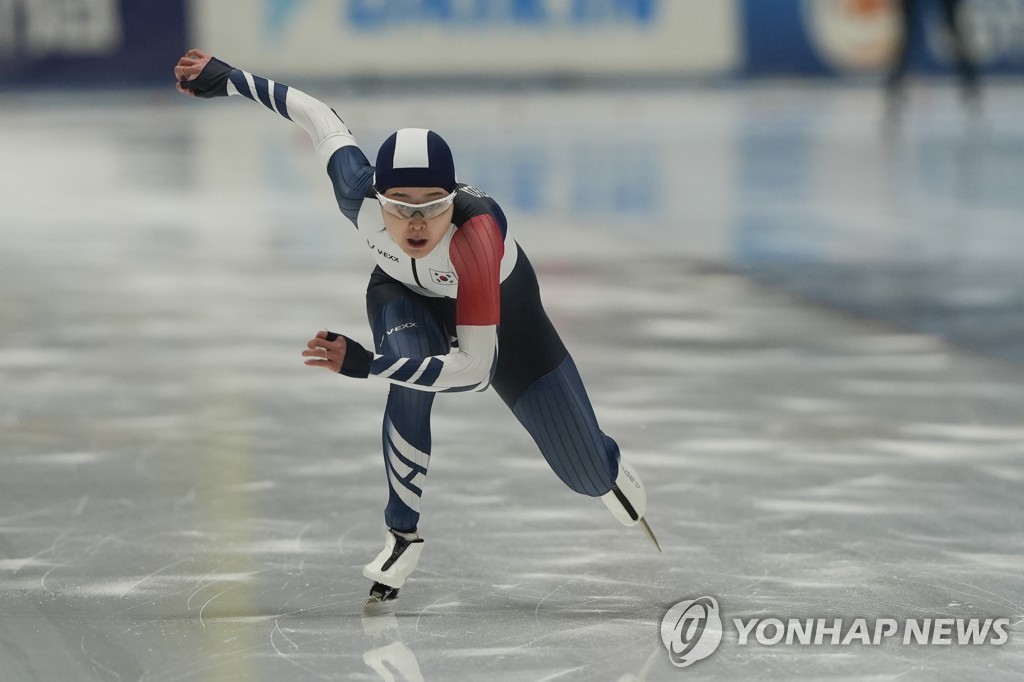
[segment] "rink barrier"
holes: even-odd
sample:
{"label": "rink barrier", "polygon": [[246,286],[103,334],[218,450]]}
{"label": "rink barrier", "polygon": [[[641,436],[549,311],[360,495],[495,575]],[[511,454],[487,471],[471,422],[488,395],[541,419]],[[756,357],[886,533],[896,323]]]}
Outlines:
{"label": "rink barrier", "polygon": [[[744,52],[744,75],[751,76],[803,75],[832,76],[883,72],[890,64],[901,33],[901,29],[896,0],[877,2],[850,2],[842,0],[743,0],[742,25]],[[975,59],[987,73],[1024,74],[1024,0],[963,0],[958,13],[958,22]],[[949,71],[953,51],[942,20],[938,2],[918,2],[912,34],[909,68],[917,72],[936,73]]]}
{"label": "rink barrier", "polygon": [[[10,0],[0,3],[0,84],[42,86],[148,85],[167,82],[174,59],[190,46],[203,46],[230,62],[284,79],[406,83],[422,79],[442,79],[445,88],[493,83],[614,86],[632,83],[672,86],[698,79],[787,76],[844,77],[885,72],[899,36],[896,1],[854,2],[843,0],[505,0],[498,2],[460,2],[444,0],[175,0],[150,3],[125,0]],[[960,20],[977,59],[986,73],[1024,74],[1024,0],[963,0]],[[932,73],[948,70],[950,50],[935,3],[919,3],[925,7],[915,20],[920,29],[912,45],[911,70]]]}
{"label": "rink barrier", "polygon": [[161,0],[157,2],[143,2],[136,0],[8,0],[0,3],[0,84],[30,86],[121,86],[167,82],[175,60],[187,47],[186,0]]}

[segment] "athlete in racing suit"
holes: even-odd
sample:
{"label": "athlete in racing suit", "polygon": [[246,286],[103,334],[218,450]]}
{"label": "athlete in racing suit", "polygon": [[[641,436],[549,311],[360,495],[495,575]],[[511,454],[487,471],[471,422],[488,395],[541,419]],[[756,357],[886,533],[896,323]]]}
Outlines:
{"label": "athlete in racing suit", "polygon": [[374,583],[370,602],[393,600],[416,564],[423,544],[417,532],[421,496],[431,453],[430,413],[436,392],[479,391],[492,386],[528,431],[557,476],[575,492],[601,498],[624,525],[642,524],[647,498],[637,473],[622,460],[617,443],[601,431],[577,369],[542,307],[535,271],[512,235],[500,206],[482,190],[456,181],[449,146],[433,131],[403,128],[387,139],[372,167],[343,120],[327,105],[294,88],[230,66],[198,50],[190,50],[174,68],[179,92],[204,97],[240,95],[301,126],[309,135],[333,185],[339,209],[354,224],[376,266],[370,276],[366,299],[374,349],[368,350],[351,338],[322,331],[303,350],[307,365],[320,366],[353,377],[375,376],[391,383],[383,421],[383,452],[390,493],[385,512],[385,548],[363,571]]}

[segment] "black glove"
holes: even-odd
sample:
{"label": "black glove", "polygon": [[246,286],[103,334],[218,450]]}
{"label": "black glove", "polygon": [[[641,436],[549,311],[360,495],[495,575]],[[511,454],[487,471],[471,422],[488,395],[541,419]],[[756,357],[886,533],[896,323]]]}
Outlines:
{"label": "black glove", "polygon": [[339,373],[354,378],[364,378],[368,377],[374,356],[371,352],[367,351],[362,345],[346,336],[328,331],[325,339],[332,342],[342,337],[346,339],[346,353]]}
{"label": "black glove", "polygon": [[196,78],[192,80],[183,80],[178,82],[181,87],[192,91],[197,97],[210,98],[228,95],[226,86],[232,70],[231,66],[217,58],[213,57]]}

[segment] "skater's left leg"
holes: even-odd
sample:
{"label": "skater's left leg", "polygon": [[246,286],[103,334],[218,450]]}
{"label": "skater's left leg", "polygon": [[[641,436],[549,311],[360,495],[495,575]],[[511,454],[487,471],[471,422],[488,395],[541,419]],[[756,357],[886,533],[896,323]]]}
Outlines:
{"label": "skater's left leg", "polygon": [[534,272],[525,255],[520,251],[515,270],[502,285],[502,319],[499,335],[500,354],[492,386],[534,439],[546,460],[559,478],[571,489],[582,494],[601,498],[617,518],[626,525],[633,525],[642,518],[646,507],[646,495],[637,473],[622,459],[618,446],[613,439],[602,432],[576,366],[543,309]]}
{"label": "skater's left leg", "polygon": [[615,441],[600,430],[597,419],[572,358],[568,354],[555,370],[540,378],[522,392],[513,405],[513,412],[534,439],[551,468],[568,487],[576,492],[591,496],[599,496],[609,492],[614,482],[619,460],[619,448]]}
{"label": "skater's left leg", "polygon": [[617,442],[601,431],[581,378],[571,357],[568,353],[558,368],[537,380],[520,394],[513,406],[513,412],[534,439],[552,469],[569,488],[579,493],[600,498],[619,521],[628,526],[640,523],[646,511],[646,493],[638,474],[622,457]]}

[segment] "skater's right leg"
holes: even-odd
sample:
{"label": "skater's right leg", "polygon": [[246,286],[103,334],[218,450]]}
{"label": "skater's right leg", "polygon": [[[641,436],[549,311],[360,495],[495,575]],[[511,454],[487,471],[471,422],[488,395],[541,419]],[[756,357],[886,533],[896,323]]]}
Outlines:
{"label": "skater's right leg", "polygon": [[371,592],[371,601],[382,602],[397,599],[398,592],[417,565],[424,544],[417,532],[420,510],[420,500],[429,462],[431,441],[429,419],[434,394],[415,390],[395,385],[390,389],[383,423],[382,438],[385,467],[389,488],[389,498],[384,515],[386,525],[384,549],[363,568],[363,575],[374,582]]}
{"label": "skater's right leg", "polygon": [[[417,564],[424,543],[417,533],[420,511],[420,501],[429,464],[431,448],[430,415],[435,393],[393,385],[389,392],[382,428],[382,446],[389,491],[388,503],[385,509],[385,546],[377,556],[364,567],[363,574],[375,583],[372,593],[384,593],[380,600],[393,599]],[[422,357],[447,353],[449,349],[448,335],[422,298],[383,274],[375,272],[367,292],[367,308],[378,353],[403,357]]]}
{"label": "skater's right leg", "polygon": [[431,445],[430,416],[434,393],[419,391],[394,384],[389,391],[382,428],[382,444],[385,468],[389,487],[389,499],[384,514],[387,527],[400,532],[416,533],[420,514],[420,502],[430,459]]}

